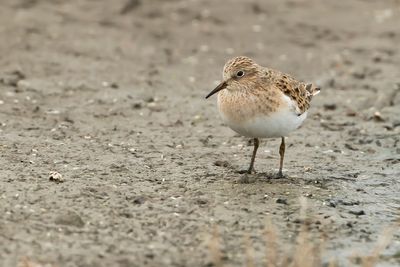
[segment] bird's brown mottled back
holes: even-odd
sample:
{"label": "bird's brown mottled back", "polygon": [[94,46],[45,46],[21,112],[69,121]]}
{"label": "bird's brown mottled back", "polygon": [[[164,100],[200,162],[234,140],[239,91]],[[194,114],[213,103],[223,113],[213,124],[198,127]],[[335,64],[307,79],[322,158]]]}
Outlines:
{"label": "bird's brown mottled back", "polygon": [[314,85],[301,82],[284,73],[274,70],[265,68],[265,79],[270,79],[270,86],[273,86],[277,88],[290,98],[295,101],[298,107],[298,111],[299,115],[303,113],[309,109],[311,100],[313,96],[319,92],[319,88],[316,88]]}

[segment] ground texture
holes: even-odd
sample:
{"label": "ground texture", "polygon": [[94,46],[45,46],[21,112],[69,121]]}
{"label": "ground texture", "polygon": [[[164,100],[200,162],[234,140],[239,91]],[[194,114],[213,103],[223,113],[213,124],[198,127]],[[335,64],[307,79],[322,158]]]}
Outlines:
{"label": "ground texture", "polygon": [[[269,219],[279,231],[279,248],[283,251],[290,249],[304,220],[300,215],[300,196],[307,198],[308,212],[307,227],[316,242],[324,242],[324,262],[333,258],[348,266],[347,258],[355,253],[368,254],[375,246],[379,236],[399,219],[400,165],[400,3],[396,1],[320,1],[308,0],[244,1],[178,0],[86,1],[3,0],[0,9],[0,213],[0,266],[12,266],[29,262],[60,266],[213,266],[209,246],[214,232],[218,232],[223,264],[243,267],[246,251],[251,247],[257,265],[264,260],[264,228]],[[248,140],[235,134],[223,125],[217,113],[216,98],[203,99],[220,78],[224,62],[235,55],[248,55],[262,65],[288,72],[299,79],[319,84],[323,90],[314,100],[305,124],[289,137],[283,179],[268,179],[278,168],[278,140],[263,140],[255,165],[258,173],[245,178],[237,171],[248,167],[252,147]],[[380,266],[399,266],[400,240],[398,231],[380,259]],[[49,173],[55,171],[62,175],[64,182],[49,179]]]}

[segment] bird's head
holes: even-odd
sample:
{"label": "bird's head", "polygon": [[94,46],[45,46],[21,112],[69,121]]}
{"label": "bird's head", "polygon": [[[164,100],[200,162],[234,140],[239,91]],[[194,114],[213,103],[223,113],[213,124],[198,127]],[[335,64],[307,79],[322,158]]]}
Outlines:
{"label": "bird's head", "polygon": [[223,79],[221,83],[205,97],[208,98],[213,95],[220,91],[225,89],[234,91],[235,90],[244,89],[250,86],[256,77],[259,70],[259,65],[255,63],[252,59],[244,56],[240,56],[232,59],[227,62],[224,67],[223,72]]}

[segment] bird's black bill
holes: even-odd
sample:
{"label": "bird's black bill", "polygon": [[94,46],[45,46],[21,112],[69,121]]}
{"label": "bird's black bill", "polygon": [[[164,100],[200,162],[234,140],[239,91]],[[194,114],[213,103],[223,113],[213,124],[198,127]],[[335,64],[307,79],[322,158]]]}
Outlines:
{"label": "bird's black bill", "polygon": [[225,82],[220,83],[214,90],[213,90],[205,97],[206,99],[213,95],[221,90],[225,89],[227,85],[227,83]]}

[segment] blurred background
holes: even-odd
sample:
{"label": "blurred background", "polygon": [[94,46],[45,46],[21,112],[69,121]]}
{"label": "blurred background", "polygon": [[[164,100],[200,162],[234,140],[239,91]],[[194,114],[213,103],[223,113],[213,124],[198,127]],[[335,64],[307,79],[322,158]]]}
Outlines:
{"label": "blurred background", "polygon": [[[13,266],[27,262],[59,266],[215,266],[208,244],[216,225],[219,229],[223,262],[231,266],[242,266],[245,256],[244,236],[249,236],[256,264],[261,264],[264,258],[263,233],[266,218],[270,218],[281,232],[280,249],[284,252],[293,244],[299,230],[299,196],[308,197],[310,214],[309,229],[318,242],[323,234],[328,240],[323,262],[333,258],[343,262],[355,250],[368,254],[386,226],[398,220],[400,143],[399,135],[400,93],[400,2],[396,0],[373,1],[369,0],[334,1],[322,0],[217,1],[205,0],[122,0],[111,1],[77,0],[2,0],[0,10],[0,165],[0,210],[4,215],[0,220],[0,266]],[[228,59],[240,55],[249,56],[261,65],[287,72],[300,80],[317,83],[323,91],[315,98],[306,124],[288,140],[286,171],[290,178],[277,181],[263,179],[262,174],[276,169],[278,161],[278,141],[269,139],[264,145],[255,165],[261,174],[249,185],[236,183],[237,171],[248,163],[251,148],[246,139],[236,135],[223,125],[217,112],[215,98],[205,101],[204,97],[221,78],[223,65]],[[380,259],[384,266],[399,266],[399,233]],[[57,184],[47,178],[50,171],[58,171],[64,178],[64,183]]]}

